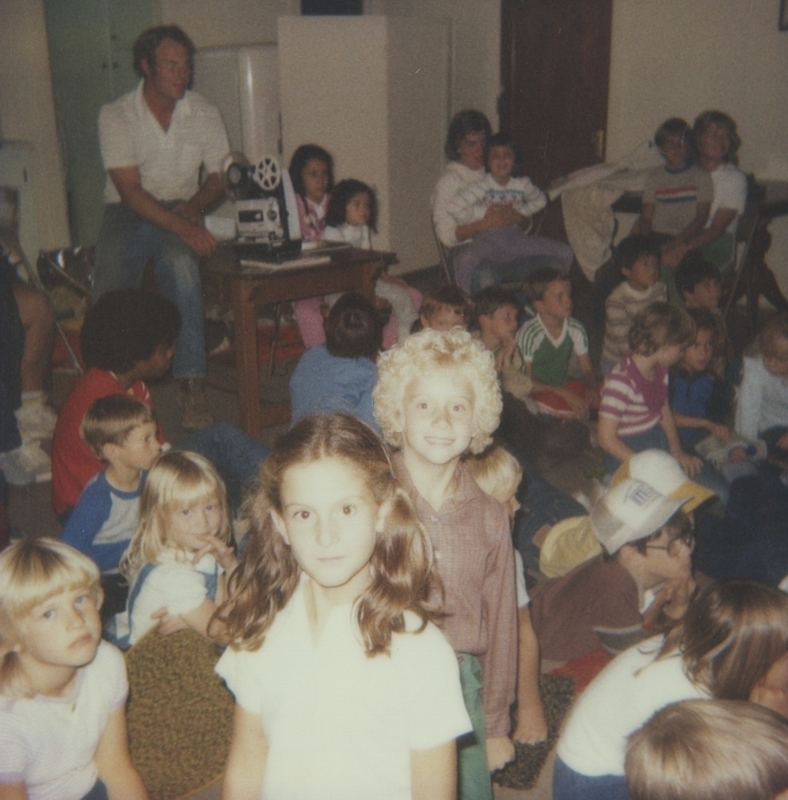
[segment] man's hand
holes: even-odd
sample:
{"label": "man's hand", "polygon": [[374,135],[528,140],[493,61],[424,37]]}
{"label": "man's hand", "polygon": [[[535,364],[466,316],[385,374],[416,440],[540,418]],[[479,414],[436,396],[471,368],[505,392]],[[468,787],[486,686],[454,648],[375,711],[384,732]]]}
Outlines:
{"label": "man's hand", "polygon": [[204,228],[204,220],[200,209],[196,208],[188,202],[181,202],[174,206],[172,210],[191,224],[200,227]]}
{"label": "man's hand", "polygon": [[217,246],[217,242],[207,229],[201,226],[194,225],[179,215],[176,215],[180,221],[174,227],[174,231],[178,237],[200,257],[207,257],[211,255],[215,252]]}

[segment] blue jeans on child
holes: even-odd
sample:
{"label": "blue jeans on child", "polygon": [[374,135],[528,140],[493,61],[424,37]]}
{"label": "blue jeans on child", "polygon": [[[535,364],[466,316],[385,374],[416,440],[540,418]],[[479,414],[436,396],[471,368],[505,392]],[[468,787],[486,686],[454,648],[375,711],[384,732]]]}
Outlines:
{"label": "blue jeans on child", "polygon": [[587,776],[576,772],[567,766],[560,758],[556,756],[552,788],[554,800],[628,800],[629,796],[625,784],[625,776],[618,775]]}
{"label": "blue jeans on child", "polygon": [[[641,452],[648,449],[657,449],[669,452],[667,437],[664,431],[660,426],[656,426],[638,435],[626,437],[621,437],[621,441],[634,452]],[[730,487],[728,483],[722,475],[708,463],[704,462],[702,469],[692,478],[698,483],[710,489],[716,493],[724,506],[728,503]],[[605,458],[605,466],[608,473],[612,475],[622,462],[606,453]]]}
{"label": "blue jeans on child", "polygon": [[[154,259],[156,280],[161,293],[175,304],[181,314],[181,329],[175,341],[173,372],[175,379],[201,378],[205,376],[207,365],[205,350],[203,299],[197,256],[179,237],[152,224],[121,204],[106,205],[95,249],[95,265],[93,279],[93,299],[97,298],[111,289],[141,286],[143,273],[149,259]],[[177,203],[161,203],[168,208],[174,207]]]}

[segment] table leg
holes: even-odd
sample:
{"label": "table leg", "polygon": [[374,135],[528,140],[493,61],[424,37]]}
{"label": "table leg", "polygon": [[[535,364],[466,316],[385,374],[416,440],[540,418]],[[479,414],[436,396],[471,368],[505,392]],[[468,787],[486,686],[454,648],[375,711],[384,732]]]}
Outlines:
{"label": "table leg", "polygon": [[251,299],[252,286],[247,282],[235,280],[232,284],[232,300],[235,328],[236,352],[236,366],[238,378],[240,417],[241,427],[254,438],[260,439],[262,427],[260,399],[258,354],[257,349],[257,335],[255,306]]}

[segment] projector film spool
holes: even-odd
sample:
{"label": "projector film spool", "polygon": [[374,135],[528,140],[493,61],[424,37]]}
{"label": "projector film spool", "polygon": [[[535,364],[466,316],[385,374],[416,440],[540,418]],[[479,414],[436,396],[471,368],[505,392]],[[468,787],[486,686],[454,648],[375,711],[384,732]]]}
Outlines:
{"label": "projector film spool", "polygon": [[278,187],[281,181],[281,169],[276,159],[271,156],[265,156],[254,169],[254,180],[257,185],[265,191],[272,191]]}

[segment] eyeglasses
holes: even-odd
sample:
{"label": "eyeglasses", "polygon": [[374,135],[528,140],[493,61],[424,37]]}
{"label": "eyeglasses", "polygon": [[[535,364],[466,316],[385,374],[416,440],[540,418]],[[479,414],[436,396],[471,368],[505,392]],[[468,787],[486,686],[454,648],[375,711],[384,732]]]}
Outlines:
{"label": "eyeglasses", "polygon": [[658,545],[646,544],[646,549],[655,549],[667,551],[668,556],[673,557],[677,556],[680,551],[680,545],[683,545],[692,550],[694,546],[695,537],[693,531],[687,531],[680,534],[669,541],[667,545]]}

